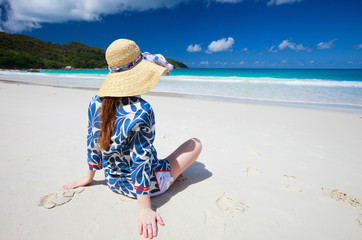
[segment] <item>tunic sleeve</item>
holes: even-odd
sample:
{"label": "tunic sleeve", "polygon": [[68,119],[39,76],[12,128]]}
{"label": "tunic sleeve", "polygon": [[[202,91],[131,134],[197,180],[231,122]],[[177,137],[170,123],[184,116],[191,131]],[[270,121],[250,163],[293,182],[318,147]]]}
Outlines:
{"label": "tunic sleeve", "polygon": [[157,154],[153,144],[155,134],[154,119],[153,111],[151,108],[150,111],[142,113],[141,118],[140,116],[141,121],[133,127],[133,135],[131,145],[132,143],[131,150],[132,148],[131,157],[132,162],[131,171],[131,177],[137,194],[143,194],[141,195],[149,194],[150,188],[150,180],[152,161],[156,156],[157,159]]}
{"label": "tunic sleeve", "polygon": [[99,134],[100,128],[99,120],[100,106],[100,100],[96,95],[91,101],[89,105],[88,112],[88,124],[87,147],[87,162],[90,170],[98,170],[102,169],[102,156],[100,151],[98,151],[97,146],[97,139]]}

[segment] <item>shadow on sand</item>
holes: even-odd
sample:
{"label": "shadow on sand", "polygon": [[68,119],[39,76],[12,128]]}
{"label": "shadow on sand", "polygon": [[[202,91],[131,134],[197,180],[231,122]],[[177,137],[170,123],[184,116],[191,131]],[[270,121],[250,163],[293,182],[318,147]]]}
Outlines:
{"label": "shadow on sand", "polygon": [[94,180],[89,184],[85,187],[99,185],[103,185],[107,186],[106,180],[105,179],[103,180]]}
{"label": "shadow on sand", "polygon": [[156,211],[157,209],[158,208],[162,206],[166,203],[174,196],[180,192],[181,192],[191,185],[202,181],[212,176],[211,172],[205,168],[205,164],[196,161],[187,169],[180,175],[168,190],[164,193],[158,196],[154,197],[152,197],[151,201],[152,205],[152,209]]}
{"label": "shadow on sand", "polygon": [[[196,161],[187,169],[180,175],[168,190],[164,193],[158,196],[151,198],[152,209],[156,211],[160,207],[167,203],[172,197],[181,192],[191,185],[202,181],[212,176],[211,172],[205,168],[205,164]],[[106,180],[93,180],[90,184],[84,187],[89,187],[99,185],[103,185],[107,186]],[[129,200],[137,200],[126,196],[120,195]],[[115,194],[119,195],[118,193]]]}

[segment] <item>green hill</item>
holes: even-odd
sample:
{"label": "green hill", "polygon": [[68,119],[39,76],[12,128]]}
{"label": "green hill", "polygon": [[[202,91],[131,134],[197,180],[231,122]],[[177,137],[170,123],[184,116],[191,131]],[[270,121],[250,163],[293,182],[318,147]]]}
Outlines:
{"label": "green hill", "polygon": [[[62,45],[49,42],[47,43],[35,38],[18,34],[8,34],[0,31],[0,68],[7,69],[27,69],[31,68],[52,69],[60,69],[70,65],[74,68],[106,68],[107,64],[105,60],[105,50],[94,47],[90,47],[81,43],[76,42],[72,42]],[[176,67],[187,67],[187,66],[172,59],[167,60]]]}
{"label": "green hill", "polygon": [[75,68],[103,68],[107,66],[104,56],[105,50],[93,47],[89,47],[81,43],[73,42],[61,45],[48,42],[47,43],[32,37],[16,34],[7,34],[0,31],[0,68],[12,69],[35,68],[41,68],[45,69],[52,68],[58,69],[69,65]]}
{"label": "green hill", "polygon": [[179,62],[175,60],[170,58],[166,58],[167,61],[171,63],[174,67],[175,68],[188,68],[188,66],[181,62]]}

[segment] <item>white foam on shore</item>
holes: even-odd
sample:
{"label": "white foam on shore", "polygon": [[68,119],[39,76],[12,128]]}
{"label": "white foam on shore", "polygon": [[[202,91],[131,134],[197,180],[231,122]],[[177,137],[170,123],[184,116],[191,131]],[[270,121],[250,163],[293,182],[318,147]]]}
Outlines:
{"label": "white foam on shore", "polygon": [[163,77],[163,80],[168,81],[194,82],[222,83],[232,83],[237,84],[235,83],[254,84],[265,84],[288,85],[313,86],[332,87],[351,87],[362,88],[362,82],[356,81],[339,81],[331,80],[309,79],[283,78],[256,77],[213,77],[191,76],[173,76],[171,77]]}
{"label": "white foam on shore", "polygon": [[6,80],[13,81],[17,81],[32,84],[37,84],[54,86],[71,87],[80,87],[95,88],[99,88],[104,80],[106,75],[100,74],[60,74],[40,73],[42,72],[36,73],[29,72],[11,71],[0,71],[0,78]]}

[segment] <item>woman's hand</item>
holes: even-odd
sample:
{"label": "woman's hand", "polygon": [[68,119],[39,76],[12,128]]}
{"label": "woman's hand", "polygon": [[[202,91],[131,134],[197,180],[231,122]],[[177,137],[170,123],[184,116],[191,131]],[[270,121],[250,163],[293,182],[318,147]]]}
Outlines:
{"label": "woman's hand", "polygon": [[87,184],[91,183],[94,177],[95,173],[95,171],[91,170],[89,170],[87,175],[80,179],[76,181],[73,181],[68,183],[63,186],[64,189],[72,189],[87,185]]}
{"label": "woman's hand", "polygon": [[139,234],[144,236],[146,238],[152,239],[152,238],[157,236],[158,229],[157,226],[157,221],[160,225],[164,225],[164,223],[161,217],[158,213],[154,211],[150,208],[146,208],[144,209],[140,209],[139,211],[138,224]]}
{"label": "woman's hand", "polygon": [[152,238],[157,236],[158,229],[157,222],[161,225],[162,225],[163,227],[164,223],[160,215],[151,209],[151,203],[150,196],[149,194],[143,195],[138,194],[137,199],[139,207],[139,211],[138,224],[139,234],[142,235],[146,238],[152,239]]}

